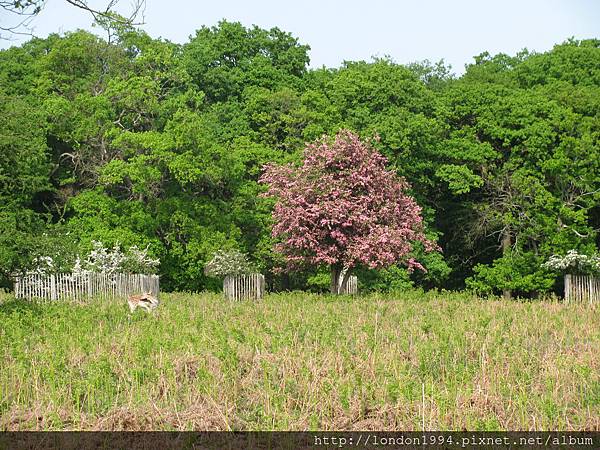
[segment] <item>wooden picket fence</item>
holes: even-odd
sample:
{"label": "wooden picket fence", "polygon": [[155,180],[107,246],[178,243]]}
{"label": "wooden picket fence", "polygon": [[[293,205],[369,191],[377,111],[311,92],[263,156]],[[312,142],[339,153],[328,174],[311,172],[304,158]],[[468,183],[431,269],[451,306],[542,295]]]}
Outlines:
{"label": "wooden picket fence", "polygon": [[47,275],[28,275],[15,277],[15,297],[30,300],[34,299],[55,300],[69,299],[80,300],[88,298],[124,298],[129,295],[150,292],[157,297],[159,293],[159,279],[158,275],[115,273],[111,274],[91,273],[79,274],[62,273]]}
{"label": "wooden picket fence", "polygon": [[570,302],[588,302],[592,304],[600,302],[600,278],[587,275],[574,275],[566,274],[564,282],[565,292],[565,301]]}
{"label": "wooden picket fence", "polygon": [[256,273],[257,274],[241,275],[230,275],[226,276],[223,282],[223,289],[225,297],[230,300],[259,299],[263,297],[265,292],[265,279],[263,275]]}
{"label": "wooden picket fence", "polygon": [[357,276],[353,275],[351,275],[348,279],[345,289],[340,289],[340,294],[356,295],[358,292],[358,281]]}

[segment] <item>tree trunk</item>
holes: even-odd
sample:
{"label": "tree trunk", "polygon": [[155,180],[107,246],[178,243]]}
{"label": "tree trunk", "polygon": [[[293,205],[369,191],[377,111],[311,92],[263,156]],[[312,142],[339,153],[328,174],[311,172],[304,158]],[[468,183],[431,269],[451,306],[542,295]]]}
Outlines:
{"label": "tree trunk", "polygon": [[285,273],[283,273],[281,277],[281,289],[284,291],[289,291],[290,289],[290,281],[289,274]]}
{"label": "tree trunk", "polygon": [[[502,237],[502,247],[503,255],[507,255],[510,251],[512,243],[510,232],[508,229],[504,229]],[[512,297],[512,291],[506,287],[503,291],[503,298],[506,300],[510,300]]]}
{"label": "tree trunk", "polygon": [[331,279],[330,290],[331,294],[335,294],[334,295],[339,293],[339,280],[341,269],[341,267],[337,264],[332,264],[331,267]]}
{"label": "tree trunk", "polygon": [[344,268],[341,272],[340,276],[342,277],[341,281],[339,285],[339,293],[343,293],[346,291],[346,287],[349,279],[351,275],[351,270],[350,272],[349,268]]}

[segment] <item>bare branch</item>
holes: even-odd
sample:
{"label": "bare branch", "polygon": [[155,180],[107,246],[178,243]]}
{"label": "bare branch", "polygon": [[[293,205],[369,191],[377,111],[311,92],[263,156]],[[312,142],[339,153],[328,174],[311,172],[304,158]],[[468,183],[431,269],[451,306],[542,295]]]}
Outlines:
{"label": "bare branch", "polygon": [[8,37],[0,35],[0,39],[7,40],[12,40],[12,36],[19,35],[28,36],[32,36],[33,29],[30,26],[31,21],[41,12],[46,0],[27,0],[20,2],[13,0],[0,0],[0,8],[13,16],[18,18],[18,22],[16,24],[4,26],[5,25],[0,25],[0,30],[10,33]]}
{"label": "bare branch", "polygon": [[[145,0],[134,0],[132,4],[132,12],[128,18],[122,18],[112,13],[114,8],[118,4],[119,0],[110,0],[104,10],[95,9],[89,6],[87,1],[83,0],[64,0],[69,4],[90,13],[96,21],[99,17],[108,18],[116,22],[124,25],[137,26],[144,24],[143,11],[145,11]],[[142,10],[142,21],[136,21],[140,12]]]}
{"label": "bare branch", "polygon": [[[0,31],[6,32],[8,36],[0,35],[0,39],[5,40],[11,40],[11,36],[23,35],[26,36],[33,36],[33,28],[31,25],[32,21],[36,18],[47,4],[47,0],[0,0],[0,10],[4,10],[19,19],[16,24],[0,25]],[[108,0],[104,8],[95,8],[89,5],[88,0],[64,0],[66,3],[91,14],[95,21],[102,19],[106,19],[120,25],[131,26],[138,26],[144,24],[144,17],[146,0],[132,0],[131,7],[131,11],[128,17],[123,17],[116,13],[115,9],[120,0]]]}
{"label": "bare branch", "polygon": [[590,237],[590,235],[589,233],[585,234],[580,233],[575,229],[571,226],[565,225],[567,224],[562,224],[562,228],[566,228],[573,232],[575,235],[581,238],[585,238]]}

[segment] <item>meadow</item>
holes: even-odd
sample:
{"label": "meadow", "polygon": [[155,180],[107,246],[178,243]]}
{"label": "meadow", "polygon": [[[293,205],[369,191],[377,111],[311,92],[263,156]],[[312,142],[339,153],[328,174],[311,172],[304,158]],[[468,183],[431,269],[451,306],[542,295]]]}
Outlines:
{"label": "meadow", "polygon": [[304,430],[308,429],[493,430],[600,430],[600,309],[552,301],[506,301],[445,292],[414,292],[356,297],[296,293],[272,294],[257,302],[227,302],[218,294],[161,294],[162,303],[154,316],[138,311],[131,316],[124,302],[96,301],[86,305],[64,303],[44,304],[26,303],[5,295],[0,306],[0,430],[190,430]]}

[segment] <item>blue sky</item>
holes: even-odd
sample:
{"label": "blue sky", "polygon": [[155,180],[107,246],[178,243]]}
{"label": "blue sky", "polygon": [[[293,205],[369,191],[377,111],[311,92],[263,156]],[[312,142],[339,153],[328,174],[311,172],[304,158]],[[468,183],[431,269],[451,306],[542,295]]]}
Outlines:
{"label": "blue sky", "polygon": [[[310,0],[295,1],[259,0],[249,1],[235,0],[188,1],[180,0],[147,0],[144,29],[151,35],[182,43],[202,25],[214,26],[222,19],[241,22],[248,26],[255,24],[264,28],[278,27],[291,33],[303,43],[310,45],[311,67],[337,67],[345,60],[370,60],[372,56],[389,56],[398,63],[406,63],[425,59],[436,61],[442,58],[452,66],[454,72],[463,73],[465,63],[472,62],[472,57],[484,51],[513,54],[525,47],[530,50],[544,51],[572,36],[578,39],[594,37],[600,38],[600,0],[594,0],[437,0],[370,0],[366,1]],[[51,32],[66,31],[82,28],[92,30],[90,16],[66,4],[65,0],[48,0],[46,7],[34,23],[36,35],[44,36]],[[18,39],[12,42],[0,41],[0,48],[20,43]],[[107,0],[90,0],[91,6],[105,5]],[[120,6],[126,11],[129,0],[122,0]],[[0,16],[0,23],[5,23],[6,17]]]}

